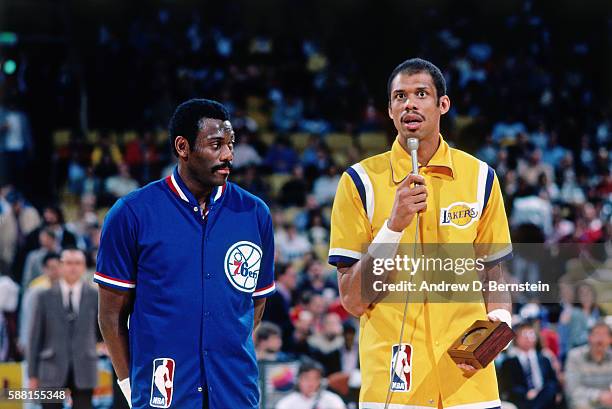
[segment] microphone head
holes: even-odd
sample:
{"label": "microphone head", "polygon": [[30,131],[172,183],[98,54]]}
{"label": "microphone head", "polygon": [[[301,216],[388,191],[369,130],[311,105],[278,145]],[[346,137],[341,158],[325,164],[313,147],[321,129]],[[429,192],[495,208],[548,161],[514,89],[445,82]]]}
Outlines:
{"label": "microphone head", "polygon": [[407,141],[407,146],[410,152],[418,150],[419,142],[420,141],[416,138],[408,138]]}

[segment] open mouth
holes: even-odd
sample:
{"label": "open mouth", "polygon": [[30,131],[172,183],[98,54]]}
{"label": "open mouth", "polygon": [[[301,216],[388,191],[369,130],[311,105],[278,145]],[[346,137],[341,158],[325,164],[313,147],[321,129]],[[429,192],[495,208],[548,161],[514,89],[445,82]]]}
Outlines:
{"label": "open mouth", "polygon": [[414,114],[406,114],[402,117],[402,121],[401,119],[403,125],[410,130],[415,130],[420,128],[422,123],[424,120],[420,115]]}

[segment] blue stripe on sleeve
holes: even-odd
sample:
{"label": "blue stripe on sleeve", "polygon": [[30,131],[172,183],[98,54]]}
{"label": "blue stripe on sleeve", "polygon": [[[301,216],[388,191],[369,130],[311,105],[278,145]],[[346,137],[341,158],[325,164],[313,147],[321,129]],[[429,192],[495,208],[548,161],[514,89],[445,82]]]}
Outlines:
{"label": "blue stripe on sleeve", "polygon": [[346,171],[353,181],[356,187],[362,202],[363,208],[367,215],[367,212],[366,199],[365,188],[361,179],[355,170],[351,167],[349,167]]}

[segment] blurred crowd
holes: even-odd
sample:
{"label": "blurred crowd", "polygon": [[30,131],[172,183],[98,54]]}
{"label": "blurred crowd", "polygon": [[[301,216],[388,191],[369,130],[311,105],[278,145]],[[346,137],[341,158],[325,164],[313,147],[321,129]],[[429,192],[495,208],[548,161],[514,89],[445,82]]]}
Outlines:
{"label": "blurred crowd", "polygon": [[[40,290],[61,280],[61,264],[54,255],[75,246],[86,254],[89,275],[93,271],[104,214],[116,199],[171,172],[176,163],[168,148],[166,123],[177,103],[194,96],[216,97],[231,110],[236,142],[231,180],[267,201],[272,211],[275,230],[277,293],[268,299],[264,321],[254,335],[257,355],[262,362],[283,362],[309,358],[300,372],[299,392],[305,400],[314,399],[322,380],[348,404],[355,401],[359,389],[358,324],[340,305],[334,268],[327,264],[330,212],[340,175],[348,165],[388,148],[392,141],[383,85],[389,70],[408,55],[394,55],[378,80],[372,82],[368,64],[354,46],[340,47],[346,37],[313,30],[229,30],[241,14],[228,3],[213,22],[208,15],[161,7],[122,24],[100,21],[88,28],[95,31],[80,54],[90,99],[88,127],[77,125],[76,70],[68,63],[56,67],[53,89],[53,127],[43,138],[31,124],[42,117],[28,110],[27,96],[35,93],[26,76],[17,93],[5,86],[0,120],[0,361],[22,360],[27,350],[30,304]],[[453,104],[442,129],[446,141],[477,156],[495,169],[501,183],[514,243],[544,243],[557,262],[555,279],[562,283],[556,302],[541,303],[536,299],[517,299],[513,307],[518,339],[497,361],[502,398],[520,408],[612,408],[612,360],[609,313],[597,282],[574,280],[580,262],[554,254],[555,246],[571,243],[600,246],[603,253],[585,258],[597,267],[601,281],[612,282],[612,157],[612,118],[608,98],[597,75],[574,64],[595,61],[600,44],[579,32],[571,39],[563,38],[550,10],[526,0],[512,14],[490,18],[502,28],[485,37],[476,30],[488,18],[449,6],[457,17],[450,19],[435,9],[424,9],[419,22],[429,27],[427,33],[415,32],[409,54],[428,58],[443,68]],[[519,255],[507,266],[517,281],[544,279],[546,266]],[[51,166],[35,178],[49,181],[43,187],[48,201],[33,193],[26,172],[37,156],[46,158]],[[292,13],[315,17],[308,5],[300,3]],[[365,37],[374,34],[368,29],[356,35],[372,55]],[[510,33],[520,48],[503,40]],[[44,137],[53,142],[49,149],[42,149]],[[296,15],[284,24],[296,23]]]}

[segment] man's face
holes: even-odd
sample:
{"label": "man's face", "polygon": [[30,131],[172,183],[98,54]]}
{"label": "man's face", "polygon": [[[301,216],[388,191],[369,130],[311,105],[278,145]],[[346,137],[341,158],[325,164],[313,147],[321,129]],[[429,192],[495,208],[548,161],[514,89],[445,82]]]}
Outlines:
{"label": "man's face", "polygon": [[203,118],[199,124],[199,130],[194,146],[189,149],[184,149],[178,150],[180,156],[186,160],[186,166],[189,172],[201,185],[208,186],[219,186],[225,183],[232,167],[234,139],[234,133],[230,121],[223,121],[215,119]]}
{"label": "man's face", "polygon": [[438,137],[440,116],[449,111],[450,103],[448,96],[442,96],[438,99],[434,82],[430,74],[426,72],[421,72],[413,74],[400,73],[392,80],[388,112],[400,136],[404,140],[415,137],[421,141]]}
{"label": "man's face", "polygon": [[517,347],[522,350],[527,351],[535,348],[537,341],[537,337],[536,333],[534,329],[529,327],[525,327],[527,328],[523,328],[517,333],[516,342]]}
{"label": "man's face", "polygon": [[301,393],[307,397],[311,397],[315,395],[319,388],[320,387],[321,375],[318,370],[311,370],[300,374],[298,381],[298,386]]}
{"label": "man's face", "polygon": [[61,274],[63,278],[67,283],[72,284],[76,283],[84,274],[86,270],[86,262],[84,254],[80,251],[74,250],[66,250],[62,252],[61,261]]}
{"label": "man's face", "polygon": [[46,224],[49,225],[55,225],[59,223],[59,218],[55,210],[48,208],[46,208],[43,213],[43,218]]}
{"label": "man's face", "polygon": [[268,339],[264,341],[262,346],[264,350],[268,353],[275,353],[279,352],[282,346],[282,338],[278,335],[272,334],[274,335],[270,335]]}
{"label": "man's face", "polygon": [[603,354],[610,347],[611,343],[610,331],[606,327],[602,326],[598,326],[594,328],[589,336],[588,340],[591,350],[596,353]]}
{"label": "man's face", "polygon": [[283,283],[289,290],[293,290],[296,288],[297,284],[297,273],[295,268],[291,266],[289,266],[286,271],[280,278]]}
{"label": "man's face", "polygon": [[55,258],[49,258],[43,268],[43,273],[52,281],[59,279],[60,275],[61,265],[60,260]]}

